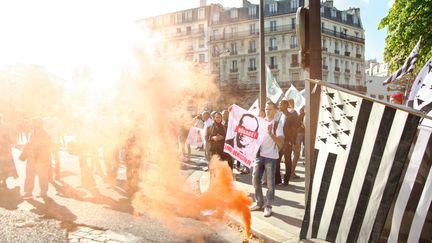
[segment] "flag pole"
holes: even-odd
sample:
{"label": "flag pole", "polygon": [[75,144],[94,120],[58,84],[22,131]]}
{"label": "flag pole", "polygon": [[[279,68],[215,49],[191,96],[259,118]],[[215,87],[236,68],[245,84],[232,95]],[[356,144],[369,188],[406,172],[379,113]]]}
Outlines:
{"label": "flag pole", "polygon": [[[305,201],[307,202],[314,170],[315,166],[314,162],[314,146],[316,134],[316,130],[318,119],[318,111],[319,105],[320,89],[318,88],[315,93],[311,92],[313,88],[309,82],[305,82],[306,98],[306,110],[305,133],[305,167],[306,165],[305,174]],[[306,29],[305,34],[309,43],[307,43],[309,51],[309,75],[311,79],[322,79],[322,63],[321,32],[320,0],[311,0],[304,2],[306,7],[309,2],[309,9],[305,25]]]}

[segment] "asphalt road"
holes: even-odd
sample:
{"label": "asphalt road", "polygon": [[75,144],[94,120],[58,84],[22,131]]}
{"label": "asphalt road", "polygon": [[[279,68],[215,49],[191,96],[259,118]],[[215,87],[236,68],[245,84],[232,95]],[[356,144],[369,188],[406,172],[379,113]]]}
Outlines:
{"label": "asphalt road", "polygon": [[[29,200],[23,200],[20,195],[25,175],[25,163],[17,160],[20,153],[19,149],[12,149],[20,179],[14,180],[8,179],[9,189],[0,189],[0,214],[2,225],[0,229],[0,242],[139,242],[241,242],[242,238],[241,233],[224,223],[209,221],[201,221],[191,218],[176,218],[174,227],[169,227],[146,214],[134,216],[130,201],[127,197],[123,188],[125,177],[125,169],[122,165],[119,171],[118,181],[115,185],[106,182],[102,177],[96,176],[97,188],[91,190],[80,187],[78,159],[63,151],[61,152],[62,168],[62,179],[51,183],[47,199],[36,198]],[[207,165],[202,159],[202,152],[194,151],[192,158],[187,163],[183,163],[181,172],[187,179],[184,183],[189,183],[192,190],[198,191],[198,181],[200,174]],[[35,188],[38,188],[37,182]]]}

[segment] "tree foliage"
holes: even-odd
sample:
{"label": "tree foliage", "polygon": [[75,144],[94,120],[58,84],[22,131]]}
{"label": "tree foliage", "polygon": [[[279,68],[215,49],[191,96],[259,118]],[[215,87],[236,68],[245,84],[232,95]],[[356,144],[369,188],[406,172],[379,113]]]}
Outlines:
{"label": "tree foliage", "polygon": [[389,65],[390,71],[394,71],[401,67],[408,56],[418,41],[421,36],[422,39],[418,58],[414,72],[418,73],[423,66],[432,56],[432,0],[396,0],[389,11],[388,15],[382,19],[378,27],[380,29],[387,27],[388,34],[386,38],[386,44],[384,52],[384,59]]}

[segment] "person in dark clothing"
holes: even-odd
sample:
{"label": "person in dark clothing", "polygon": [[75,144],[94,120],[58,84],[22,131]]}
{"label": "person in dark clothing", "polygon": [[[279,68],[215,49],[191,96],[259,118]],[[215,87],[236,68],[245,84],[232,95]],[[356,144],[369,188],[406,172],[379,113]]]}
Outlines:
{"label": "person in dark clothing", "polygon": [[299,176],[295,174],[295,170],[298,160],[299,160],[302,146],[302,143],[304,146],[305,136],[305,128],[304,123],[305,111],[303,106],[300,110],[300,113],[298,119],[298,128],[296,140],[296,144],[294,149],[294,153],[293,164],[291,171],[291,176],[294,178],[300,178]]}
{"label": "person in dark clothing", "polygon": [[298,115],[294,108],[294,100],[290,99],[291,100],[282,100],[279,105],[281,110],[284,114],[285,118],[284,123],[284,129],[283,127],[285,137],[284,138],[284,143],[283,147],[280,152],[279,163],[277,163],[276,174],[276,180],[277,184],[282,183],[282,178],[280,170],[280,163],[283,155],[284,159],[285,169],[285,173],[283,183],[284,185],[288,185],[290,179],[292,167],[292,157],[293,147],[295,146],[297,134],[298,122]]}
{"label": "person in dark clothing", "polygon": [[222,123],[222,115],[220,112],[216,112],[214,116],[215,119],[213,124],[209,127],[207,132],[206,135],[206,140],[209,144],[209,148],[210,158],[214,155],[219,155],[220,159],[228,162],[231,169],[232,169],[232,163],[230,164],[228,159],[228,155],[223,151],[224,147],[224,143],[226,135],[226,130],[223,124]]}

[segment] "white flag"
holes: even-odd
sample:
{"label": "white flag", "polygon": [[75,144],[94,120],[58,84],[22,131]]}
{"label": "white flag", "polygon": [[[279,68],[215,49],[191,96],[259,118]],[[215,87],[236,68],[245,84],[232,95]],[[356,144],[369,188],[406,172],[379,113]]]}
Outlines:
{"label": "white flag", "polygon": [[293,99],[295,104],[294,110],[295,109],[298,113],[305,104],[305,99],[301,93],[291,84],[290,88],[287,90],[285,94],[284,99],[288,100],[289,99]]}
{"label": "white flag", "polygon": [[[283,91],[278,84],[277,81],[272,74],[270,69],[266,63],[266,95],[270,100],[276,104],[279,100],[282,95],[283,95]],[[253,114],[258,116],[259,112],[258,97],[253,104],[249,109],[248,111]]]}

